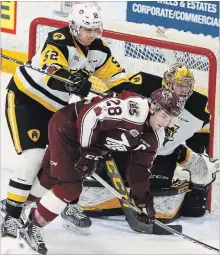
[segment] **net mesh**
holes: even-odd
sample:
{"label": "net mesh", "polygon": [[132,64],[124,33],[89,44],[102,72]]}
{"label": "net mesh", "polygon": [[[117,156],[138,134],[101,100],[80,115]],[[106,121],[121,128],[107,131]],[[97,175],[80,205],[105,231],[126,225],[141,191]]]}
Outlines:
{"label": "net mesh", "polygon": [[[207,94],[208,88],[208,78],[209,62],[207,57],[199,55],[186,52],[163,49],[156,47],[149,46],[137,43],[134,43],[108,38],[103,37],[103,39],[109,46],[114,56],[120,64],[124,66],[128,72],[135,73],[139,71],[143,71],[151,73],[157,75],[163,75],[163,72],[172,64],[176,62],[180,62],[186,64],[190,69],[194,70],[198,86],[195,88],[205,94]],[[38,24],[37,28],[36,51],[37,51],[46,38],[48,33],[56,29],[56,27],[47,26]],[[104,92],[107,88],[103,82],[97,78],[93,76],[91,79],[93,85],[92,89],[98,92]]]}

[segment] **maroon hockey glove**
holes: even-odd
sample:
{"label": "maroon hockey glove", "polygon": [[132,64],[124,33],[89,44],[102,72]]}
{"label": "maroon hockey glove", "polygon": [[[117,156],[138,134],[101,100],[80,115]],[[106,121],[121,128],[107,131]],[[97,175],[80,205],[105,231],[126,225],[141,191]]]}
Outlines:
{"label": "maroon hockey glove", "polygon": [[[156,211],[155,211],[153,203],[153,198],[154,197],[150,196],[149,197],[145,203],[140,203],[142,202],[134,199],[136,206],[140,208],[143,212],[144,213],[135,213],[135,216],[139,221],[144,223],[147,224],[151,223],[152,224],[154,222],[155,218]],[[145,214],[146,212],[147,214],[147,215]]]}
{"label": "maroon hockey glove", "polygon": [[92,173],[96,171],[96,169],[98,162],[101,157],[101,150],[98,149],[93,147],[90,147],[86,148],[80,148],[80,152],[81,156],[77,162],[75,164],[75,169],[82,177],[86,177],[92,175]]}

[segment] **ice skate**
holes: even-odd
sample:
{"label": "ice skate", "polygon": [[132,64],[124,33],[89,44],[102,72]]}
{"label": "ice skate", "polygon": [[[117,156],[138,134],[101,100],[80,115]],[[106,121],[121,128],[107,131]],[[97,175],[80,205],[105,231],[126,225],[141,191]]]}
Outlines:
{"label": "ice skate", "polygon": [[84,214],[82,209],[79,205],[75,204],[69,204],[61,214],[61,218],[62,217],[64,221],[63,226],[77,235],[89,235],[91,234],[90,230],[90,226],[92,225],[91,219],[87,216]]}
{"label": "ice skate", "polygon": [[24,239],[33,250],[41,254],[47,254],[47,250],[48,251],[46,247],[43,239],[43,235],[42,228],[35,225],[33,221],[29,219],[28,219],[26,224],[24,226],[20,231],[20,237]]}
{"label": "ice skate", "polygon": [[17,238],[19,236],[19,232],[22,226],[22,223],[20,219],[17,219],[12,217],[8,215],[6,215],[2,224],[1,229],[1,237],[10,237]]}

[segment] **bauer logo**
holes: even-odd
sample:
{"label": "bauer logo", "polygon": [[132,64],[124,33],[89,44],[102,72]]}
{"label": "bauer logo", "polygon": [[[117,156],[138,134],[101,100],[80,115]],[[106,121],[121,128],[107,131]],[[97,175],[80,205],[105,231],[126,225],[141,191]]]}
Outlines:
{"label": "bauer logo", "polygon": [[16,34],[16,25],[17,7],[17,2],[15,1],[2,1],[1,4],[1,30],[2,32]]}

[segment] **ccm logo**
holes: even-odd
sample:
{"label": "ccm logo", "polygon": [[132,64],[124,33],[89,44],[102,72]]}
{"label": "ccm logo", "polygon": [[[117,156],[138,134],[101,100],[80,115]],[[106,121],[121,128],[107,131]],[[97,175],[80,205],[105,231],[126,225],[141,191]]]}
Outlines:
{"label": "ccm logo", "polygon": [[85,158],[95,160],[99,160],[100,157],[101,159],[101,156],[96,156],[87,154],[85,157]]}

